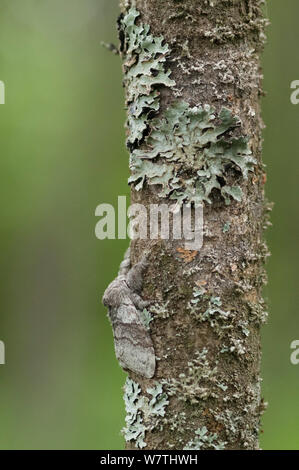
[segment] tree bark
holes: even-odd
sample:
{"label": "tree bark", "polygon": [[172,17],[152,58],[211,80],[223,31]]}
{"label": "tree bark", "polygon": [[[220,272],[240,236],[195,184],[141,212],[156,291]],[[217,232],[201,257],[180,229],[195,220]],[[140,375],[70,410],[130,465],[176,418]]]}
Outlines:
{"label": "tree bark", "polygon": [[[204,240],[201,250],[186,250],[183,241],[174,239],[136,240],[131,241],[131,265],[135,265],[147,252],[147,265],[144,272],[142,298],[150,303],[147,309],[150,316],[149,331],[156,358],[156,368],[152,379],[131,371],[124,391],[128,416],[124,432],[128,449],[259,449],[260,417],[264,407],[260,392],[260,363],[261,349],[260,328],[267,315],[262,297],[262,288],[266,281],[263,264],[268,254],[262,233],[267,221],[269,207],[264,198],[265,171],[261,159],[262,125],[259,100],[262,93],[260,60],[266,23],[260,0],[124,0],[121,4],[122,13],[119,24],[128,113],[128,145],[131,155],[131,200],[148,208],[152,204],[203,204]],[[141,77],[146,77],[146,92],[139,87]],[[195,132],[191,132],[192,115],[196,120]],[[160,180],[156,175],[162,168],[165,172]],[[141,100],[150,98],[153,103],[141,104]],[[173,123],[168,110],[176,114]],[[146,47],[146,38],[151,46]]]}

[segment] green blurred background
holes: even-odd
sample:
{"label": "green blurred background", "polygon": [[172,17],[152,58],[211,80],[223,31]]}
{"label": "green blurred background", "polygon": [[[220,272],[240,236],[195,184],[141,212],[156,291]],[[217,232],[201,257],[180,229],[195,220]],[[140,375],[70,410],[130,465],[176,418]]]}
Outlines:
{"label": "green blurred background", "polygon": [[[118,14],[118,0],[0,0],[0,79],[6,84],[6,104],[0,106],[1,226],[0,339],[6,344],[6,365],[0,366],[0,449],[119,449],[124,446],[120,431],[125,421],[121,389],[125,376],[115,361],[111,330],[100,298],[109,281],[113,279],[128,241],[98,241],[94,235],[96,206],[103,202],[117,205],[117,195],[127,195],[128,156],[124,146],[125,135],[123,125],[125,118],[120,60],[100,46],[101,40],[116,43],[115,20]],[[268,265],[269,285],[265,292],[270,304],[270,320],[263,332],[263,357],[264,397],[270,404],[263,420],[262,447],[266,449],[299,449],[299,368],[290,364],[290,342],[299,338],[298,252],[299,226],[297,203],[299,106],[290,103],[290,82],[299,78],[299,66],[297,57],[299,0],[268,0],[268,10],[272,25],[268,31],[268,43],[264,56],[265,90],[269,93],[263,101],[263,114],[267,127],[265,131],[264,159],[268,167],[267,196],[276,203],[272,219],[274,226],[266,235],[273,255]]]}

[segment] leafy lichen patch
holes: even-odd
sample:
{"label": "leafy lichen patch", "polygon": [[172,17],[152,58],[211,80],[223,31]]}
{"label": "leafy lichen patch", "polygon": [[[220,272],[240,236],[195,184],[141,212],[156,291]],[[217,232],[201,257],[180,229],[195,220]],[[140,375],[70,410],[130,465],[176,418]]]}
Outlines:
{"label": "leafy lichen patch", "polygon": [[[219,322],[222,321],[226,322],[231,319],[231,311],[225,311],[221,309],[222,303],[220,297],[214,296],[208,296],[204,293],[202,289],[195,287],[193,293],[193,298],[188,306],[191,312],[195,318],[201,322],[209,321],[211,328],[217,328],[218,331],[221,328],[225,329],[225,326],[220,326]],[[196,308],[201,299],[206,300],[208,305],[204,312],[201,312]]]}
{"label": "leafy lichen patch", "polygon": [[179,401],[187,401],[191,404],[197,404],[204,400],[212,397],[216,398],[218,396],[216,387],[218,383],[217,374],[217,363],[211,365],[207,357],[208,349],[204,347],[201,351],[197,351],[193,360],[189,361],[186,373],[182,373],[177,379],[173,378],[169,379],[163,379],[162,383],[167,390],[169,396],[175,395]]}
{"label": "leafy lichen patch", "polygon": [[200,428],[195,431],[195,437],[185,446],[183,450],[224,450],[226,443],[220,440],[217,433],[210,433],[205,426]]}
{"label": "leafy lichen patch", "polygon": [[220,349],[220,354],[227,353],[234,353],[239,357],[246,354],[246,340],[250,335],[249,323],[246,314],[232,310],[225,311],[222,307],[222,301],[219,296],[207,294],[205,289],[202,287],[194,287],[193,292],[193,296],[187,307],[193,318],[201,323],[208,323],[215,333],[222,341],[222,345]]}
{"label": "leafy lichen patch", "polygon": [[218,189],[228,205],[232,197],[239,202],[242,198],[242,189],[238,186],[232,186],[227,183],[227,166],[233,167],[247,180],[248,172],[253,170],[253,166],[256,162],[250,151],[247,137],[232,137],[233,130],[240,125],[240,121],[228,108],[223,108],[217,117],[214,109],[210,105],[192,107],[184,101],[179,101],[170,106],[165,112],[162,118],[154,118],[151,123],[151,132],[145,141],[145,146],[132,152],[130,161],[131,175],[129,182],[134,184],[137,191],[141,189],[146,181],[148,185],[160,185],[159,196],[163,198],[167,197],[182,202],[199,204],[204,201],[211,203],[211,194],[214,189]]}
{"label": "leafy lichen patch", "polygon": [[151,329],[150,328],[150,324],[153,320],[153,318],[150,312],[145,308],[141,313],[141,319],[143,323],[147,330]]}
{"label": "leafy lichen patch", "polygon": [[123,42],[125,82],[127,93],[128,119],[128,130],[129,134],[127,144],[131,148],[142,140],[147,129],[149,116],[159,110],[159,95],[158,88],[162,86],[170,87],[175,85],[174,81],[170,79],[170,71],[165,71],[165,64],[166,58],[169,53],[169,46],[165,42],[163,36],[155,37],[150,34],[150,26],[141,23],[136,25],[136,21],[140,14],[135,8],[131,8],[120,21],[120,30],[124,37]]}
{"label": "leafy lichen patch", "polygon": [[150,398],[141,394],[141,389],[139,385],[131,379],[127,378],[124,389],[124,399],[127,413],[125,421],[126,421],[126,425],[122,432],[123,432],[126,441],[134,441],[136,448],[146,448],[145,435],[147,431],[151,431],[160,424],[161,418],[165,417],[165,409],[169,403],[167,394],[163,390],[163,385],[157,382],[153,388],[148,388],[147,393],[152,397]]}

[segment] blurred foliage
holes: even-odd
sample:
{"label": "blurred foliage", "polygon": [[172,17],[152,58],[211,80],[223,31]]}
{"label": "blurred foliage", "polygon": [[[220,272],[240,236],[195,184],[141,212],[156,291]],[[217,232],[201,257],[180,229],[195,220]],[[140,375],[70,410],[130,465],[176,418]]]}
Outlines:
{"label": "blurred foliage", "polygon": [[[6,105],[0,106],[1,150],[1,180],[0,191],[2,203],[1,228],[0,339],[6,343],[6,366],[0,366],[0,449],[121,449],[124,443],[119,431],[125,422],[121,388],[125,377],[114,357],[111,328],[99,300],[109,281],[113,279],[128,241],[98,241],[94,234],[96,205],[105,202],[117,206],[117,195],[129,195],[126,179],[128,172],[128,156],[124,146],[125,136],[123,125],[125,118],[120,60],[100,46],[100,41],[117,43],[115,20],[118,14],[118,0],[0,0],[0,79],[6,84]],[[265,131],[264,159],[268,166],[268,197],[276,202],[272,220],[275,226],[267,233],[272,255],[268,268],[270,284],[266,292],[270,305],[270,321],[263,333],[264,398],[271,403],[263,421],[262,447],[266,449],[299,448],[297,391],[299,384],[299,368],[290,364],[290,342],[298,337],[298,251],[299,225],[297,207],[298,141],[299,107],[290,104],[290,82],[299,78],[296,45],[298,41],[297,19],[299,4],[297,0],[270,0],[268,9],[272,24],[268,32],[269,41],[264,56],[265,88],[269,94],[263,103],[263,114],[267,127]]]}

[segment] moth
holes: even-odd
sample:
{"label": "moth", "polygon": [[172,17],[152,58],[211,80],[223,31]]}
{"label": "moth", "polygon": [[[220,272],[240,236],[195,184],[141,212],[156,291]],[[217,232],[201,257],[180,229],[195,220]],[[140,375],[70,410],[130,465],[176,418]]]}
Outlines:
{"label": "moth", "polygon": [[148,330],[142,321],[141,312],[148,306],[149,302],[143,300],[140,296],[143,282],[143,274],[148,264],[146,255],[132,267],[130,263],[130,249],[128,249],[122,262],[120,268],[117,278],[110,284],[104,293],[102,302],[108,309],[108,315],[113,329],[114,343],[116,356],[120,364],[123,369],[132,371],[147,378],[152,378],[155,372],[156,362],[155,353],[152,340]]}

